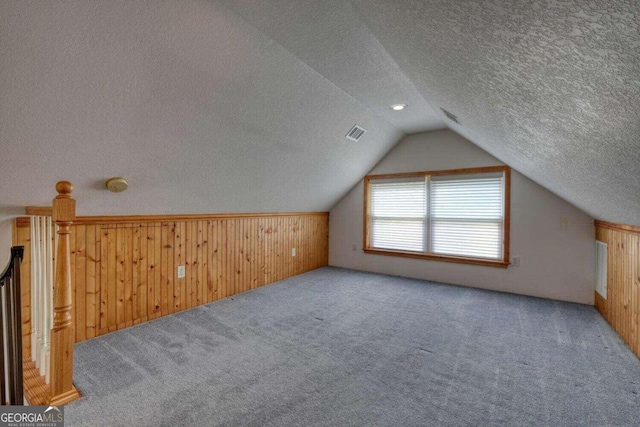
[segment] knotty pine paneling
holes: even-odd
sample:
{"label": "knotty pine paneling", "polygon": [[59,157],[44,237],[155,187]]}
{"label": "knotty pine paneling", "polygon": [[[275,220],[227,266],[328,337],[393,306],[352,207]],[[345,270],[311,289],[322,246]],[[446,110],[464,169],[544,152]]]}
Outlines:
{"label": "knotty pine paneling", "polygon": [[[75,322],[75,338],[78,342],[227,297],[328,265],[328,213],[309,214],[238,216],[213,216],[209,219],[199,215],[196,219],[182,218],[171,222],[166,215],[160,221],[151,216],[147,221],[137,217],[135,223],[122,216],[119,223],[98,216],[94,224],[88,216],[72,226],[71,251],[73,318]],[[30,241],[28,221],[18,219],[15,229],[17,243],[25,246],[25,257],[23,261],[23,277],[25,285],[22,291],[25,358],[30,354]],[[185,265],[185,278],[177,279],[177,265]],[[291,256],[292,248],[296,248],[296,257]]]}
{"label": "knotty pine paneling", "polygon": [[597,292],[595,302],[596,308],[611,325],[638,357],[640,357],[640,302],[639,298],[640,288],[640,229],[633,227],[616,225],[596,221],[596,239],[607,244],[607,299],[602,298]]}

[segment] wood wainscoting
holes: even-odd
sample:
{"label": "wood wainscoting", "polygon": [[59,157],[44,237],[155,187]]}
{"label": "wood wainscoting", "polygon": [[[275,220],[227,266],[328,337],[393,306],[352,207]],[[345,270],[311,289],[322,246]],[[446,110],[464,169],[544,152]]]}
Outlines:
{"label": "wood wainscoting", "polygon": [[596,239],[607,244],[607,299],[602,298],[596,291],[595,298],[595,305],[597,309],[640,359],[640,234],[640,227],[621,225],[600,221],[596,221]]}
{"label": "wood wainscoting", "polygon": [[[71,257],[73,305],[72,315],[75,322],[75,343],[81,341],[230,296],[328,265],[328,213],[318,213],[154,216],[78,217],[72,226]],[[23,266],[25,286],[22,291],[25,358],[30,356],[30,269],[29,218],[17,218],[14,240],[25,247]],[[177,268],[180,264],[185,266],[185,278],[177,278]],[[293,247],[297,255],[292,256]]]}

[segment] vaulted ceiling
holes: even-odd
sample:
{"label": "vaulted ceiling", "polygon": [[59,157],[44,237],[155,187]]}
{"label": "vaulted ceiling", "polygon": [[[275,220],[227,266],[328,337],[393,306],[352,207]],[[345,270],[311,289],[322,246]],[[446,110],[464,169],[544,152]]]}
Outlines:
{"label": "vaulted ceiling", "polygon": [[[0,2],[0,156],[0,217],[22,213],[25,205],[49,204],[56,180],[67,179],[75,183],[79,214],[119,214],[305,211],[328,210],[406,134],[449,127],[534,180],[599,219],[640,225],[640,5],[634,1],[470,1],[352,0],[86,1]],[[130,190],[118,195],[104,190],[104,179],[122,175],[130,181]],[[344,136],[356,122],[368,130],[359,142],[348,141]],[[441,106],[458,116],[460,125],[442,116]],[[392,112],[390,104],[407,103],[403,112]]]}

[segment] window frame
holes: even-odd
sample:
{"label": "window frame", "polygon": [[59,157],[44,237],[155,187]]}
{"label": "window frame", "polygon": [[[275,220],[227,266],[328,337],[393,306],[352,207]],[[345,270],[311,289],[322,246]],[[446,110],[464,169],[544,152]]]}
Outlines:
{"label": "window frame", "polygon": [[[505,165],[496,166],[444,170],[427,171],[404,173],[368,175],[364,177],[364,200],[363,223],[363,251],[367,254],[374,254],[431,260],[503,268],[507,268],[509,264],[510,221],[511,177],[511,168]],[[503,250],[502,259],[495,260],[447,255],[439,255],[427,251],[431,248],[426,245],[426,251],[421,253],[416,252],[388,249],[372,248],[370,244],[371,215],[370,211],[371,205],[371,180],[410,178],[423,177],[427,180],[434,176],[449,175],[458,175],[490,173],[500,172],[504,173],[504,204],[503,209],[504,213],[502,234],[503,242]],[[425,222],[430,223],[430,214]],[[429,200],[431,195],[427,194]]]}

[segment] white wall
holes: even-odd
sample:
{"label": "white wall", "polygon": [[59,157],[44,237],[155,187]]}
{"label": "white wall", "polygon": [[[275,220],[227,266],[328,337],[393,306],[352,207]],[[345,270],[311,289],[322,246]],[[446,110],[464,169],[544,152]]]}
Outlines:
{"label": "white wall", "polygon": [[[328,211],[370,169],[376,164],[403,135],[373,109],[331,81],[219,2],[194,0],[168,1],[67,1],[0,1],[0,139],[4,161],[0,170],[0,222],[8,209],[51,205],[57,180],[73,182],[78,215],[105,215]],[[344,138],[355,122],[367,129],[367,151]],[[118,175],[129,180],[129,190],[113,195],[104,187],[105,180]],[[357,70],[373,68],[361,61],[350,61],[355,67],[350,76],[361,75]],[[396,69],[377,69],[375,75],[397,78]],[[340,25],[359,37],[365,25]],[[370,85],[382,85],[389,94],[403,91],[389,89],[385,78]],[[384,96],[367,94],[374,89],[360,89],[371,101]],[[306,53],[321,63],[319,52]],[[383,51],[379,56],[396,65]]]}
{"label": "white wall", "polygon": [[10,257],[12,242],[12,220],[0,220],[0,274],[9,262]]}
{"label": "white wall", "polygon": [[[522,257],[520,267],[499,268],[367,254],[362,252],[363,210],[363,182],[358,183],[330,212],[330,241],[329,264],[335,266],[482,288],[588,304],[594,304],[594,225],[591,217],[517,172],[512,170],[511,219],[510,255]],[[422,171],[500,165],[499,161],[462,137],[449,130],[444,130],[407,136],[372,170],[372,174]],[[562,217],[568,219],[568,228],[561,228]],[[354,243],[358,246],[356,251],[351,250]]]}

